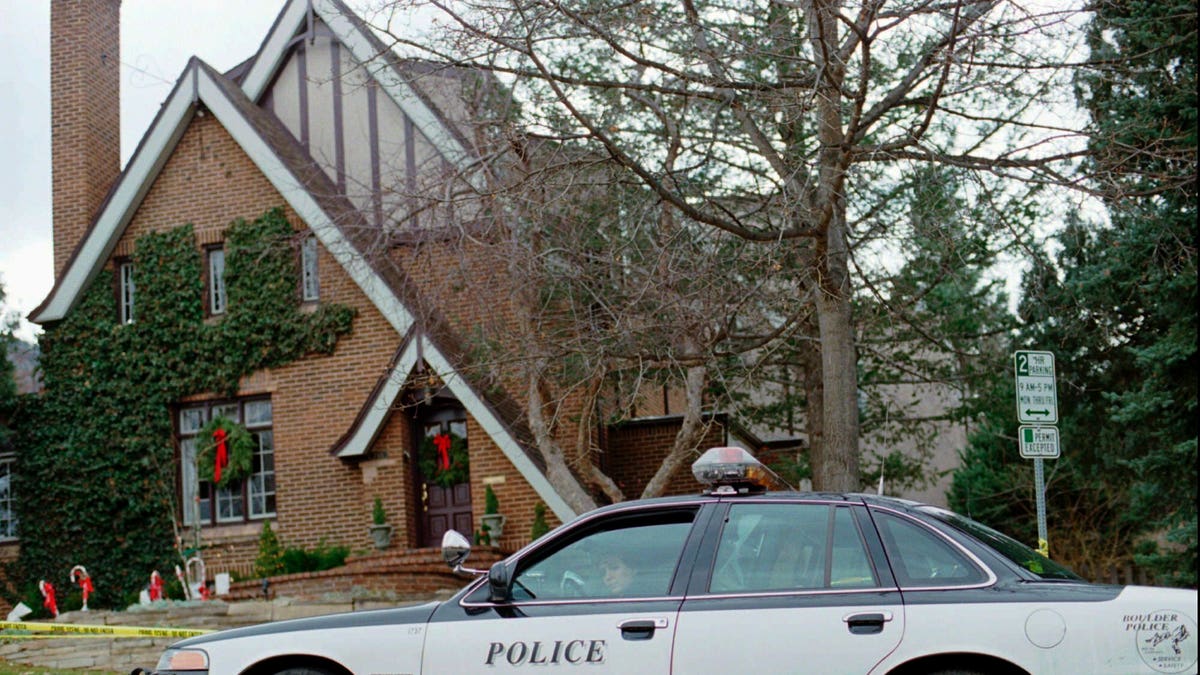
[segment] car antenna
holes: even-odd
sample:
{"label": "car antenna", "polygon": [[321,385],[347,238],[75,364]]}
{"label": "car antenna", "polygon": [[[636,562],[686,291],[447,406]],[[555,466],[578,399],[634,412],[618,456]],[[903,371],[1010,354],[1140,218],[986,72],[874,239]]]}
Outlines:
{"label": "car antenna", "polygon": [[883,495],[884,479],[884,466],[885,465],[881,464],[881,472],[878,485],[877,491],[877,495],[881,496]]}

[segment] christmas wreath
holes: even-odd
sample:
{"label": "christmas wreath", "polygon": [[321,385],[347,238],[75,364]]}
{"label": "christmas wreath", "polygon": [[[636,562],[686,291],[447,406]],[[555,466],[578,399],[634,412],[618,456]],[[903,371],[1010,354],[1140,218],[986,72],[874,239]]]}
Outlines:
{"label": "christmas wreath", "polygon": [[466,439],[453,433],[425,436],[422,440],[418,459],[421,472],[427,482],[444,487],[449,487],[469,481],[469,456],[467,450]]}
{"label": "christmas wreath", "polygon": [[242,479],[251,474],[253,453],[256,447],[256,440],[245,427],[223,416],[216,416],[201,429],[196,439],[196,451],[198,471],[200,480],[210,480],[219,487],[223,488],[228,486],[230,482]]}

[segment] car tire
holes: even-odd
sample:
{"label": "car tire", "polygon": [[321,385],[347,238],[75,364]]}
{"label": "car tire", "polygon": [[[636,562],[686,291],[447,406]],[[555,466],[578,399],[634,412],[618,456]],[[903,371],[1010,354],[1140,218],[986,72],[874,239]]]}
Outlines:
{"label": "car tire", "polygon": [[333,674],[323,668],[315,667],[308,667],[291,667],[276,671],[272,675],[331,675]]}
{"label": "car tire", "polygon": [[985,675],[985,674],[975,670],[952,668],[954,669],[947,669],[930,672],[926,675]]}

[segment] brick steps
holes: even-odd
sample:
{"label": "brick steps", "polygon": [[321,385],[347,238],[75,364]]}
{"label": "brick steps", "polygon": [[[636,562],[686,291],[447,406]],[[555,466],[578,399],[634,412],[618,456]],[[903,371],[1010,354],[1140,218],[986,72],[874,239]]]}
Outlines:
{"label": "brick steps", "polygon": [[[425,548],[376,553],[348,559],[346,565],[331,570],[283,575],[268,578],[268,597],[286,597],[305,600],[316,600],[329,595],[390,600],[401,598],[430,597],[455,591],[469,582],[470,576],[454,574],[442,559],[440,549]],[[235,601],[264,598],[262,580],[248,580],[231,584],[228,600]],[[484,569],[505,556],[497,548],[473,550],[470,562]]]}

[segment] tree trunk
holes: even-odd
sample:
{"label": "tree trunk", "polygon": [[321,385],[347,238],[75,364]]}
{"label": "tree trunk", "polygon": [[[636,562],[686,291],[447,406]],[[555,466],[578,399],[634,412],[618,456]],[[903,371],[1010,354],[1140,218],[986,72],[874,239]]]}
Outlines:
{"label": "tree trunk", "polygon": [[859,429],[856,354],[851,307],[848,299],[820,292],[818,296],[818,318],[821,340],[821,357],[823,397],[821,452],[820,461],[813,457],[813,486],[815,490],[846,491],[857,491],[861,489],[859,474]]}
{"label": "tree trunk", "polygon": [[705,429],[702,423],[703,393],[707,380],[708,368],[703,366],[694,366],[687,369],[686,386],[686,394],[687,406],[681,427],[677,434],[672,448],[644,489],[641,498],[647,498],[661,496],[672,477],[682,464],[693,452]]}
{"label": "tree trunk", "polygon": [[551,430],[545,419],[544,409],[545,403],[541,388],[540,363],[535,363],[530,367],[529,384],[528,417],[535,441],[547,464],[546,477],[557,492],[578,515],[597,507],[597,503],[583,487],[570,469],[561,446],[554,438]]}
{"label": "tree trunk", "polygon": [[[822,360],[822,352],[816,337],[818,328],[806,319],[805,334],[813,336],[801,344],[802,350],[800,357],[800,363],[803,370],[803,385],[805,396],[805,427],[808,444],[808,463],[811,472],[824,463],[824,390]],[[815,481],[810,473],[810,483],[815,485]]]}

